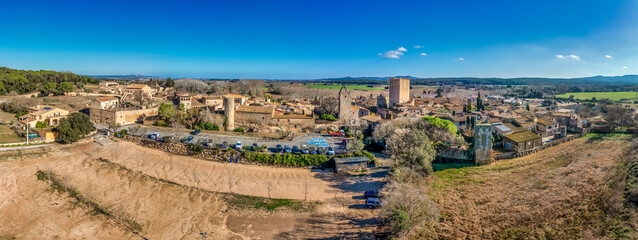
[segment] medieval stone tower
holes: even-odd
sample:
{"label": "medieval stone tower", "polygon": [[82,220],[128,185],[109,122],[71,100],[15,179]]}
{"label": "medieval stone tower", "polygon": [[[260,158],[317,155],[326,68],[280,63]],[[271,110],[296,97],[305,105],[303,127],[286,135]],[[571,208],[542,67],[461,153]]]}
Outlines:
{"label": "medieval stone tower", "polygon": [[377,108],[388,108],[388,99],[382,94],[380,94],[377,98]]}
{"label": "medieval stone tower", "polygon": [[475,164],[480,165],[485,165],[491,163],[492,140],[492,126],[488,123],[476,123],[474,129],[474,139],[473,137],[474,144],[474,148]]}
{"label": "medieval stone tower", "polygon": [[345,85],[343,85],[339,92],[339,114],[338,118],[343,122],[345,123],[349,123],[351,122],[353,118],[351,100],[351,93]]}
{"label": "medieval stone tower", "polygon": [[235,109],[234,105],[235,101],[234,97],[225,97],[223,98],[224,102],[224,106],[225,126],[227,131],[231,131],[234,130],[235,110]]}
{"label": "medieval stone tower", "polygon": [[390,78],[389,91],[389,107],[391,108],[396,104],[400,104],[404,103],[409,102],[410,98],[410,78],[400,78],[392,77]]}

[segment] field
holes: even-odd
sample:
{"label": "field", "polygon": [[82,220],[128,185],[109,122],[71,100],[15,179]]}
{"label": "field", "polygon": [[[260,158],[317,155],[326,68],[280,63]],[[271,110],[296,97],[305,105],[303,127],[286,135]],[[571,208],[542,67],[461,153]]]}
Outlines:
{"label": "field", "polygon": [[[384,90],[386,86],[374,85],[370,85],[350,84],[346,84],[346,87],[350,90]],[[307,84],[303,86],[310,88],[325,89],[334,89],[338,90],[341,89],[342,85],[338,84],[331,84],[327,85],[321,84]]]}
{"label": "field", "polygon": [[3,125],[0,125],[0,144],[9,143],[15,143],[22,142],[26,141],[26,140],[18,136],[14,131]]}
{"label": "field", "polygon": [[569,98],[572,94],[575,99],[586,100],[591,100],[594,96],[597,100],[606,99],[612,100],[614,101],[618,101],[622,99],[634,99],[638,100],[636,97],[636,92],[575,92],[573,93],[568,93],[557,95],[555,97],[564,98]]}
{"label": "field", "polygon": [[631,234],[618,227],[623,218],[614,209],[622,208],[622,185],[620,192],[620,199],[616,186],[622,176],[619,172],[626,158],[625,153],[630,141],[626,135],[613,135],[611,136],[582,138],[520,158],[500,161],[486,166],[471,167],[438,171],[430,181],[428,195],[438,206],[441,216],[434,230],[437,239],[603,239],[608,238],[617,239],[623,234]]}

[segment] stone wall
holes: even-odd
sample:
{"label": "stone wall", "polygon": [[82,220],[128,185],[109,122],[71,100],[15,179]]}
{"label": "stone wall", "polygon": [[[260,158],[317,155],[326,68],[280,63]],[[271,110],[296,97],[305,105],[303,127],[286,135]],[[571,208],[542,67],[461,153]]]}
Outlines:
{"label": "stone wall", "polygon": [[195,157],[207,160],[225,162],[229,162],[230,156],[233,156],[233,163],[238,155],[239,157],[239,162],[252,164],[244,159],[242,156],[235,151],[231,151],[219,149],[204,148],[200,154],[196,154],[189,150],[186,144],[180,143],[167,143],[139,137],[129,135],[125,135],[124,139],[132,142],[138,145],[145,147],[152,148],[175,154]]}

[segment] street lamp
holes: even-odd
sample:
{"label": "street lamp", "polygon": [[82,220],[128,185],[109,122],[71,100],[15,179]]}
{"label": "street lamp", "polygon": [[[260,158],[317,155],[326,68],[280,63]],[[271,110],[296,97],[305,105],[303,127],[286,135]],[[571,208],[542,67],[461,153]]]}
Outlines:
{"label": "street lamp", "polygon": [[29,117],[26,117],[26,141],[28,146],[29,142],[29,121],[28,123]]}

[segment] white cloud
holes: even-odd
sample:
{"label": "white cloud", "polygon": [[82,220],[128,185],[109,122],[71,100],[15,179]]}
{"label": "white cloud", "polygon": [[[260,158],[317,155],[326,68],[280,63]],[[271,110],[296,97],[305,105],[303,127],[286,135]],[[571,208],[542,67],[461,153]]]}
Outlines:
{"label": "white cloud", "polygon": [[389,58],[396,59],[400,58],[400,56],[404,55],[404,52],[408,52],[406,51],[408,50],[403,47],[401,47],[395,50],[390,50],[384,53],[379,53],[378,55],[382,56],[382,58]]}
{"label": "white cloud", "polygon": [[560,59],[565,59],[565,56],[558,54],[560,55],[556,55],[557,58]]}
{"label": "white cloud", "polygon": [[610,55],[605,55],[605,58],[609,59],[613,59],[614,58]]}
{"label": "white cloud", "polygon": [[575,60],[579,61],[580,59],[580,57],[576,55],[572,54],[570,55],[569,56],[569,57]]}
{"label": "white cloud", "polygon": [[420,53],[421,56],[427,56],[427,54],[425,53]]}
{"label": "white cloud", "polygon": [[465,59],[461,57],[462,58],[458,58],[459,61],[464,61]]}
{"label": "white cloud", "polygon": [[380,55],[384,58],[390,58],[397,59],[404,54],[403,52],[396,50],[391,50],[381,54],[380,52],[379,56]]}
{"label": "white cloud", "polygon": [[412,47],[419,49],[423,48],[425,47],[418,45],[416,45]]}
{"label": "white cloud", "polygon": [[622,69],[628,69],[628,67],[627,66],[623,66]]}

